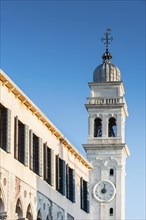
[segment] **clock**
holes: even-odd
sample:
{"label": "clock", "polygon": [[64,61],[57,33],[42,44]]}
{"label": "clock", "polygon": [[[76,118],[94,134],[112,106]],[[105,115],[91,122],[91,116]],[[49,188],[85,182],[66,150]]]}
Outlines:
{"label": "clock", "polygon": [[114,197],[116,193],[116,191],[115,187],[113,183],[107,180],[103,180],[101,181],[100,181],[94,186],[93,191],[93,195],[95,199],[99,202],[104,202],[102,203],[109,202],[114,198]]}

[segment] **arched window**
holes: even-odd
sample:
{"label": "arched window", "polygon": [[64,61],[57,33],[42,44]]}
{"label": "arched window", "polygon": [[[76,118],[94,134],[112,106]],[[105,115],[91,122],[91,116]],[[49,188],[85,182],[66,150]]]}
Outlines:
{"label": "arched window", "polygon": [[46,220],[51,220],[51,216],[49,215],[48,214]]}
{"label": "arched window", "polygon": [[0,213],[5,211],[3,210],[5,209],[4,206],[3,198],[2,189],[0,187]]}
{"label": "arched window", "polygon": [[110,216],[113,216],[113,208],[110,208],[109,213]]}
{"label": "arched window", "polygon": [[18,216],[18,220],[23,218],[22,204],[21,203],[20,199],[18,199],[16,205],[16,207],[15,212],[16,212]]}
{"label": "arched window", "polygon": [[102,135],[102,120],[100,118],[96,118],[94,121],[94,137],[101,137]]}
{"label": "arched window", "polygon": [[110,169],[110,176],[114,176],[114,169]]}
{"label": "arched window", "polygon": [[29,220],[33,220],[33,217],[31,208],[30,203],[27,209],[26,218]]}
{"label": "arched window", "polygon": [[0,213],[4,213],[5,209],[4,211],[4,203],[1,197],[0,199]]}
{"label": "arched window", "polygon": [[37,220],[42,220],[42,218],[40,210],[39,209],[37,216]]}
{"label": "arched window", "polygon": [[117,135],[117,128],[116,119],[113,117],[112,116],[109,120],[108,129],[108,137],[116,137]]}

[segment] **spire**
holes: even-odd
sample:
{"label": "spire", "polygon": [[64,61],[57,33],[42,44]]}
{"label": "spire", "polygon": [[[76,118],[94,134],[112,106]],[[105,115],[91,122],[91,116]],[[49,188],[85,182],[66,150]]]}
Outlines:
{"label": "spire", "polygon": [[106,52],[103,54],[102,59],[103,57],[103,62],[110,62],[111,58],[112,60],[112,55],[110,54],[108,50],[109,46],[109,45],[113,39],[113,37],[110,37],[110,33],[111,29],[107,28],[107,29],[106,33],[103,34],[106,36],[101,38],[102,43],[103,41],[106,46]]}

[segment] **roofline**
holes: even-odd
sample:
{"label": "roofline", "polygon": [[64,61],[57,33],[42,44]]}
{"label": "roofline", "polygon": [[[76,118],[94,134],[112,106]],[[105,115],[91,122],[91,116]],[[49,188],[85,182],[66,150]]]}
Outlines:
{"label": "roofline", "polygon": [[2,86],[6,86],[8,88],[9,92],[12,92],[15,96],[16,98],[20,100],[22,104],[26,106],[28,110],[30,110],[33,114],[37,116],[40,121],[48,128],[48,130],[52,132],[56,137],[71,153],[72,154],[89,169],[92,169],[92,167],[90,163],[82,156],[70,142],[56,127],[41,111],[18,87],[16,85],[5,73],[1,68],[0,70],[0,81],[2,82]]}

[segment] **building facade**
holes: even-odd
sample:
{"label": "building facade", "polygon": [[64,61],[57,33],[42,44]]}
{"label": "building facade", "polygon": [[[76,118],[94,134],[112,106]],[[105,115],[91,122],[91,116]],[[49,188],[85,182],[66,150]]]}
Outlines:
{"label": "building facade", "polygon": [[0,73],[0,219],[55,220],[73,220],[78,219],[91,220],[95,219],[102,220],[125,220],[125,171],[126,159],[129,155],[129,151],[125,141],[125,121],[128,114],[126,102],[124,96],[125,93],[123,84],[121,80],[120,71],[111,61],[112,57],[108,50],[108,30],[106,33],[106,51],[103,55],[103,63],[96,68],[93,74],[93,82],[89,82],[90,94],[85,105],[88,113],[88,139],[87,143],[83,145],[87,155],[87,160],[83,157],[69,141],[25,94],[21,91],[9,77],[1,70]]}
{"label": "building facade", "polygon": [[71,220],[76,219],[89,219],[89,203],[87,195],[87,191],[89,179],[89,171],[92,167],[75,148],[53,124],[15,84],[1,69],[0,76],[0,219],[27,219],[31,220],[38,219],[46,220],[67,219]]}

